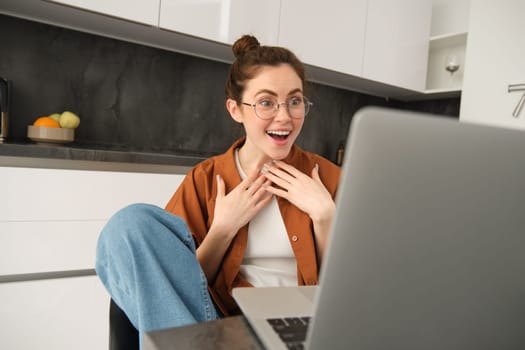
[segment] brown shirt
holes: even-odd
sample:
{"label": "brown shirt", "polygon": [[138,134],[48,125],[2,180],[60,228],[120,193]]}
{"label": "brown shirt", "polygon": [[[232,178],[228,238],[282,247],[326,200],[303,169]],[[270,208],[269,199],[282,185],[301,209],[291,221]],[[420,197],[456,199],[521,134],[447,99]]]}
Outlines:
{"label": "brown shirt", "polygon": [[[213,221],[215,202],[217,190],[216,175],[220,174],[226,185],[227,194],[240,183],[241,179],[235,163],[235,149],[240,148],[244,142],[244,137],[234,143],[226,153],[210,158],[198,164],[190,171],[166,206],[167,210],[183,218],[186,222],[198,247],[205,237]],[[319,268],[317,260],[312,222],[308,215],[303,212],[286,200],[278,197],[278,204],[297,263],[298,285],[314,285],[318,283],[318,274]],[[238,274],[244,255],[247,244],[248,232],[248,224],[240,229],[225,253],[223,260],[216,277],[209,285],[210,293],[216,304],[224,315],[240,314],[240,310],[231,296],[232,287],[252,285]],[[320,178],[334,199],[339,180],[340,168],[333,163],[322,157],[293,146],[290,153],[284,161],[306,174],[310,175],[314,166],[318,163]]]}

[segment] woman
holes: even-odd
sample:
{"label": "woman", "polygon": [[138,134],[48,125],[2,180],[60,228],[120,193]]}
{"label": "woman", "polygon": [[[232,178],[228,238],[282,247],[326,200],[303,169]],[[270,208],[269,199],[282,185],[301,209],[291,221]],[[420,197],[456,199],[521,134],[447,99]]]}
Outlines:
{"label": "woman", "polygon": [[140,332],[189,324],[240,313],[231,295],[232,288],[242,286],[310,285],[318,283],[318,275],[335,209],[334,199],[341,169],[324,158],[302,150],[294,145],[311,104],[303,94],[305,78],[303,65],[290,50],[278,47],[261,46],[254,36],[243,36],[232,45],[236,59],[231,67],[226,85],[226,107],[233,119],[244,126],[246,136],[236,142],[224,154],[213,157],[195,166],[188,174],[164,210],[150,205],[137,204],[124,208],[113,216],[102,231],[97,248],[97,273],[113,298]]}

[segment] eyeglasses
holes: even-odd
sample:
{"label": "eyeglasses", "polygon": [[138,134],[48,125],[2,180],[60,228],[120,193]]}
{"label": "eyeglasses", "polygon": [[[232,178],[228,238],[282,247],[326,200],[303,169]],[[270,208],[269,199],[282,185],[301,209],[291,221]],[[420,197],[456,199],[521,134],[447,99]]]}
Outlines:
{"label": "eyeglasses", "polygon": [[264,120],[268,120],[274,118],[277,114],[280,106],[285,105],[288,113],[292,118],[299,119],[304,118],[308,113],[313,103],[309,101],[306,97],[294,97],[282,103],[278,103],[276,99],[266,98],[257,102],[253,104],[242,102],[242,104],[253,107],[255,112],[256,116]]}

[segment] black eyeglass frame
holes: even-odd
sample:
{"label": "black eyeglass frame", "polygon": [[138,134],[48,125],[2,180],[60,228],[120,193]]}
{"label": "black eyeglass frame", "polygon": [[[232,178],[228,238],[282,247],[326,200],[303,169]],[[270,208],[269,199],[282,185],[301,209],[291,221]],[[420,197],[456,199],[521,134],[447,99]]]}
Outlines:
{"label": "black eyeglass frame", "polygon": [[253,104],[245,102],[241,102],[241,104],[248,106],[250,106],[254,108],[255,115],[259,118],[263,120],[269,120],[275,118],[281,105],[286,105],[286,109],[288,113],[289,116],[294,119],[301,119],[306,117],[306,116],[309,112],[311,107],[314,105],[307,97],[303,96],[302,98],[305,107],[304,108],[305,111],[303,116],[301,117],[294,117],[290,112],[289,107],[290,109],[290,104],[293,100],[293,98],[287,101],[275,104],[274,115],[273,113],[272,117],[266,118],[261,117],[257,112],[257,106],[260,102],[253,103]]}

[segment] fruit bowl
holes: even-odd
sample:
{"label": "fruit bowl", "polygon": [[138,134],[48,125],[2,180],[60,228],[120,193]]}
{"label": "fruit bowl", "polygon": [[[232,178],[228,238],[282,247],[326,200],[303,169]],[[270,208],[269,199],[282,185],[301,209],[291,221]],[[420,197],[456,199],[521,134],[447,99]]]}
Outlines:
{"label": "fruit bowl", "polygon": [[29,125],[27,131],[27,137],[33,141],[37,143],[52,144],[61,144],[71,142],[74,140],[74,129],[68,128],[62,128],[44,127]]}

